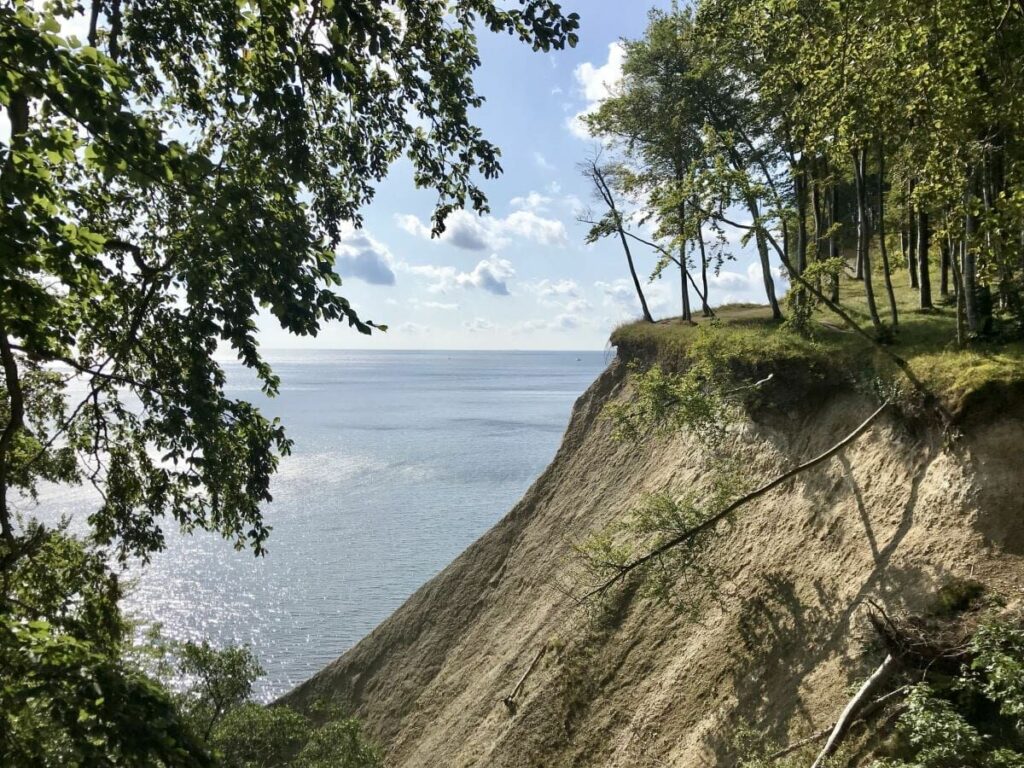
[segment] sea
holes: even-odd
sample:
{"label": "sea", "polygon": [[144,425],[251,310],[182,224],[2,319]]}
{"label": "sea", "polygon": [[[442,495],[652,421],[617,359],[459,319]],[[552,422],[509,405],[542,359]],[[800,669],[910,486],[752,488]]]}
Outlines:
{"label": "sea", "polygon": [[[238,364],[226,364],[229,395],[258,403],[266,415],[280,417],[294,442],[293,453],[283,459],[272,486],[274,500],[263,513],[273,528],[266,556],[258,558],[210,534],[169,534],[166,548],[144,567],[132,563],[124,576],[130,585],[124,608],[141,625],[161,624],[163,634],[174,639],[251,646],[267,673],[256,684],[256,697],[268,702],[317,672],[360,640],[500,518],[513,506],[555,455],[574,403],[610,360],[609,352],[288,351],[266,353],[283,383],[277,398],[265,399],[253,377]],[[52,524],[66,514],[78,531],[97,500],[86,488],[45,488],[32,514]]]}

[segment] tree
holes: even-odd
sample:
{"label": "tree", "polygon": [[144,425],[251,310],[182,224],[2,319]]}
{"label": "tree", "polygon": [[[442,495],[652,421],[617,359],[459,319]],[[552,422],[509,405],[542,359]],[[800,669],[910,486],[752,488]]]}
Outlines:
{"label": "tree", "polygon": [[[13,499],[33,495],[38,482],[92,483],[103,499],[89,518],[92,541],[121,557],[145,557],[162,547],[168,518],[186,531],[208,529],[261,554],[269,532],[261,513],[278,460],[291,446],[281,424],[224,392],[225,376],[213,353],[230,349],[273,396],[279,382],[258,348],[258,324],[272,322],[297,335],[316,335],[327,322],[343,321],[364,334],[378,329],[339,294],[333,255],[395,159],[408,157],[417,185],[435,190],[434,232],[443,232],[446,216],[463,205],[485,212],[486,199],[475,179],[500,173],[499,152],[471,121],[470,110],[482,104],[471,79],[479,62],[476,29],[508,33],[541,51],[575,45],[578,19],[551,0],[523,0],[507,9],[488,0],[365,2],[219,0],[168,4],[134,0],[58,0],[44,5],[15,0],[0,7],[0,105],[11,134],[0,141],[0,513],[0,615],[12,610],[11,575],[38,556],[44,534],[13,516]],[[116,666],[117,643],[103,645],[84,634],[92,618],[80,626],[47,623],[37,631]],[[84,41],[65,33],[69,24],[83,21],[89,26]],[[112,744],[123,721],[103,720]],[[70,383],[84,385],[85,397],[71,400]],[[22,648],[18,628],[2,636]],[[28,610],[43,622],[48,605]]]}
{"label": "tree", "polygon": [[[624,42],[625,50],[622,81],[596,112],[586,118],[587,129],[596,136],[612,140],[621,147],[629,162],[628,171],[622,174],[627,192],[649,199],[649,213],[657,222],[656,239],[669,238],[670,244],[665,250],[654,273],[659,274],[671,262],[680,268],[682,320],[691,321],[688,244],[701,241],[701,226],[705,220],[688,198],[686,183],[691,167],[700,155],[702,119],[689,98],[685,73],[685,40],[672,16],[651,11],[649,26],[643,39]],[[703,284],[702,309],[708,312],[706,280],[708,265],[706,253],[702,253],[700,266]]]}
{"label": "tree", "polygon": [[617,236],[623,248],[634,287],[641,307],[643,318],[646,322],[654,323],[637,273],[628,238],[627,223],[617,203],[612,185],[616,169],[602,165],[599,155],[589,159],[580,165],[582,173],[592,184],[596,198],[601,202],[605,210],[599,219],[593,220],[589,214],[584,214],[581,218],[581,222],[590,224],[591,228],[586,239],[589,244],[609,236]]}

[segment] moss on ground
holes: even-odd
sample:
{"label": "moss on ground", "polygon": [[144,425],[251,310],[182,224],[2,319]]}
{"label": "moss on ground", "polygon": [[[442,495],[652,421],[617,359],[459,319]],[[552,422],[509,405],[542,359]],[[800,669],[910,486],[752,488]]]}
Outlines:
{"label": "moss on ground", "polygon": [[[684,324],[677,318],[654,323],[634,322],[615,329],[610,340],[625,358],[643,359],[675,371],[708,356],[754,373],[775,369],[806,371],[812,380],[865,381],[875,379],[898,382],[901,377],[892,362],[873,345],[844,326],[841,320],[824,307],[815,311],[812,338],[805,338],[772,319],[767,306],[736,304],[717,307],[715,319],[699,318],[696,324]],[[968,349],[956,349],[956,307],[935,296],[935,309],[918,310],[916,292],[902,285],[896,289],[899,325],[891,350],[908,362],[915,373],[953,412],[962,412],[971,402],[1024,387],[1024,340],[975,341]],[[841,294],[843,307],[868,331],[871,326],[861,286],[852,280],[845,280]],[[888,318],[888,302],[879,278],[877,289],[880,315]]]}

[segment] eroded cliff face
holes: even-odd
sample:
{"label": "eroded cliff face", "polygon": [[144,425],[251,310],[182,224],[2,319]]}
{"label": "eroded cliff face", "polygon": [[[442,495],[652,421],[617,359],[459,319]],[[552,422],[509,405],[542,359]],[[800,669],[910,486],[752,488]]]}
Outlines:
{"label": "eroded cliff face", "polygon": [[[285,698],[298,707],[324,697],[351,709],[386,746],[392,766],[726,766],[736,725],[750,723],[779,741],[801,738],[832,724],[848,697],[851,682],[866,675],[880,658],[865,644],[864,601],[872,597],[893,611],[919,609],[949,576],[974,577],[1011,599],[1021,595],[1024,578],[1024,398],[1014,397],[1002,409],[967,419],[958,440],[889,412],[840,455],[739,511],[734,524],[705,554],[719,570],[718,586],[695,622],[658,600],[627,591],[597,625],[564,594],[573,589],[574,545],[623,516],[645,493],[701,486],[706,470],[701,444],[690,435],[652,438],[640,444],[615,441],[602,409],[608,401],[631,396],[622,364],[616,361],[577,403],[563,445],[549,468],[509,514],[356,647]],[[866,397],[838,388],[791,399],[786,409],[765,409],[736,428],[737,451],[754,485],[825,450],[855,428],[877,405]],[[548,649],[524,683],[513,712],[502,703],[542,648]]]}

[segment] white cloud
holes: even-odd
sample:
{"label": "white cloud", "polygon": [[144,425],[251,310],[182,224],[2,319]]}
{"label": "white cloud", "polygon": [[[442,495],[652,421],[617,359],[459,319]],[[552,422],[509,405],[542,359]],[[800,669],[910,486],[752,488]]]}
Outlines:
{"label": "white cloud", "polygon": [[[760,262],[750,263],[745,272],[741,272],[723,269],[716,274],[708,274],[709,296],[712,305],[727,303],[742,302],[766,303],[764,284]],[[780,297],[789,286],[780,269],[773,268],[772,273],[776,283],[776,292]]]}
{"label": "white cloud", "polygon": [[568,240],[566,229],[561,221],[543,218],[531,211],[516,211],[508,216],[503,222],[496,221],[500,231],[549,246],[563,246],[567,244]]}
{"label": "white cloud", "polygon": [[478,263],[471,272],[462,272],[453,267],[432,265],[404,265],[409,272],[429,279],[433,282],[428,288],[429,292],[442,293],[458,287],[480,289],[499,296],[509,296],[508,281],[515,276],[515,270],[510,262],[495,255]]}
{"label": "white cloud", "polygon": [[593,113],[599,106],[601,102],[608,98],[622,79],[622,69],[625,57],[625,47],[619,42],[612,42],[608,48],[608,58],[604,64],[597,66],[589,62],[584,62],[575,68],[574,75],[586,104],[584,108],[568,119],[568,126],[573,135],[585,140],[592,138],[582,120],[584,116]]}
{"label": "white cloud", "polygon": [[530,191],[526,196],[518,196],[511,199],[510,204],[513,208],[524,210],[536,211],[545,209],[553,202],[553,198],[536,191]]}
{"label": "white cloud", "polygon": [[427,309],[447,311],[455,311],[459,309],[459,304],[455,303],[446,303],[430,301],[425,301],[413,300],[412,304],[416,307]]}
{"label": "white cloud", "polygon": [[595,282],[595,287],[604,293],[606,306],[632,306],[637,300],[634,286],[628,279],[619,279],[610,283],[599,281]]}
{"label": "white cloud", "polygon": [[402,229],[412,235],[426,239],[431,238],[431,228],[423,224],[417,216],[409,214],[396,214],[394,218],[397,225]]}
{"label": "white cloud", "polygon": [[339,274],[344,278],[355,278],[372,285],[394,286],[397,281],[394,270],[395,260],[386,247],[363,231],[351,230],[342,235],[342,241],[337,250],[335,265]]}
{"label": "white cloud", "polygon": [[[462,249],[474,251],[497,250],[508,244],[512,237],[529,240],[547,246],[565,246],[568,242],[568,234],[562,221],[542,217],[532,210],[517,210],[504,219],[490,216],[481,217],[464,210],[457,210],[447,218],[445,231],[439,240]],[[403,214],[394,217],[398,226],[412,235],[426,239],[431,237],[431,228],[413,215]]]}
{"label": "white cloud", "polygon": [[577,330],[583,327],[594,325],[591,321],[582,316],[578,312],[566,311],[557,314],[549,318],[541,318],[525,321],[517,325],[513,330],[518,333],[532,333],[540,331],[546,331],[565,332]]}
{"label": "white cloud", "polygon": [[421,335],[427,333],[430,329],[426,326],[410,321],[401,324],[395,329],[399,335]]}
{"label": "white cloud", "polygon": [[556,168],[542,153],[534,151],[533,155],[534,161],[537,166],[543,170],[550,171],[556,170]]}
{"label": "white cloud", "polygon": [[574,281],[569,279],[551,280],[546,278],[536,282],[525,284],[526,292],[534,295],[542,306],[552,308],[545,317],[522,322],[513,329],[517,332],[528,333],[539,331],[566,331],[575,330],[591,324],[586,315],[592,308],[591,304],[582,294],[582,288]]}
{"label": "white cloud", "polygon": [[580,294],[580,287],[576,282],[570,279],[563,279],[555,281],[545,278],[537,282],[526,285],[528,291],[536,294],[539,299],[543,300],[556,300],[568,298],[577,298]]}
{"label": "white cloud", "polygon": [[463,326],[472,333],[484,332],[492,330],[495,326],[490,321],[483,318],[476,318],[472,320],[464,322]]}
{"label": "white cloud", "polygon": [[590,310],[592,306],[588,300],[579,298],[569,301],[563,306],[568,314],[578,314]]}
{"label": "white cloud", "polygon": [[[594,284],[604,295],[603,306],[617,313],[617,320],[640,316],[641,308],[632,279],[621,278],[610,282],[599,281]],[[665,281],[659,280],[642,285],[645,298],[652,315],[666,314],[671,308],[673,299],[672,289]]]}
{"label": "white cloud", "polygon": [[533,191],[525,195],[515,197],[510,200],[510,205],[517,210],[537,213],[543,213],[556,208],[564,214],[577,216],[585,207],[580,198],[572,194],[560,195],[560,185],[556,183],[549,186],[549,194]]}

